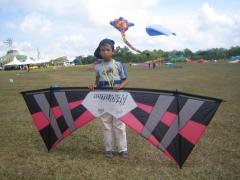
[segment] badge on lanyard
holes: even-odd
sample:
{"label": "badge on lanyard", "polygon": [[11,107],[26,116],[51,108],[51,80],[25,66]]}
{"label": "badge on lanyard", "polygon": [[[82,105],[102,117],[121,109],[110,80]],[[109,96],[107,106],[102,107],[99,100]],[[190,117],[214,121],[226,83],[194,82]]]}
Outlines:
{"label": "badge on lanyard", "polygon": [[114,79],[115,65],[115,61],[113,58],[112,63],[112,71],[111,72],[112,80],[110,80],[110,75],[109,77],[110,72],[106,70],[106,67],[104,63],[102,64],[104,72],[105,77],[107,80],[110,87],[114,87]]}

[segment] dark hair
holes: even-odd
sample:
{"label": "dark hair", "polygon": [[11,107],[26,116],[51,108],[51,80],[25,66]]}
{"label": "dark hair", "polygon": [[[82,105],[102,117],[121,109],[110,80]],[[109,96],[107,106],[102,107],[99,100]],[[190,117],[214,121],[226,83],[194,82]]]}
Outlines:
{"label": "dark hair", "polygon": [[103,39],[102,42],[101,40],[97,48],[94,53],[94,56],[99,59],[101,59],[102,58],[100,54],[100,48],[101,46],[110,45],[111,46],[113,51],[114,51],[114,47],[115,43],[113,40],[109,39],[105,38],[107,39]]}

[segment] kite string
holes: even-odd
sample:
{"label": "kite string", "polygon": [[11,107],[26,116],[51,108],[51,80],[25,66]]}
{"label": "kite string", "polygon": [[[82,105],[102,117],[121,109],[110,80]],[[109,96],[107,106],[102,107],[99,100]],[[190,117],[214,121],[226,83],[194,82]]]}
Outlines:
{"label": "kite string", "polygon": [[121,32],[121,35],[123,40],[125,44],[127,44],[128,47],[135,51],[139,53],[143,53],[143,52],[137,49],[130,44],[126,38],[126,34],[123,32]]}

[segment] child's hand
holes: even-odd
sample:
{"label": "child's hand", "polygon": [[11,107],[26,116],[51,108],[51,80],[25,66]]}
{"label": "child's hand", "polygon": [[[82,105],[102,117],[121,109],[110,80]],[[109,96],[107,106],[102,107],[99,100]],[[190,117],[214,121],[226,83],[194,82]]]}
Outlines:
{"label": "child's hand", "polygon": [[118,84],[113,87],[114,90],[119,90],[125,88],[128,83],[128,81],[127,80],[123,80],[121,84]]}
{"label": "child's hand", "polygon": [[115,90],[120,90],[121,88],[121,86],[120,85],[116,85],[112,88]]}
{"label": "child's hand", "polygon": [[97,86],[96,85],[96,84],[92,85],[89,85],[88,88],[92,91],[94,91]]}

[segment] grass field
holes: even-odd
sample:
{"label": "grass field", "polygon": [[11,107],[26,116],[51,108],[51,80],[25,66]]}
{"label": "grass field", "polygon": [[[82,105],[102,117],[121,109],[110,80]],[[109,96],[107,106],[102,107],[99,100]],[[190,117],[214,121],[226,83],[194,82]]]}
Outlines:
{"label": "grass field", "polygon": [[[208,64],[196,64],[182,65],[184,68],[167,69],[169,68],[158,67],[154,70],[145,70],[141,67],[129,67],[129,87],[136,87],[173,90],[177,89],[182,91],[221,98],[227,101],[221,105],[200,142],[194,149],[192,153],[181,170],[169,160],[157,149],[151,145],[141,137],[129,129],[127,133],[128,137],[129,155],[129,159],[122,159],[117,156],[110,160],[105,158],[103,154],[102,129],[99,121],[93,121],[77,131],[58,145],[54,152],[48,153],[44,145],[40,136],[33,125],[31,118],[24,101],[19,93],[20,91],[45,88],[55,84],[62,86],[86,86],[95,79],[93,72],[86,71],[84,67],[73,67],[53,69],[37,70],[28,73],[17,71],[0,72],[0,179],[96,179],[211,179],[240,179],[240,83],[240,65],[223,63],[213,64]],[[13,83],[10,83],[9,79],[14,79]]]}

